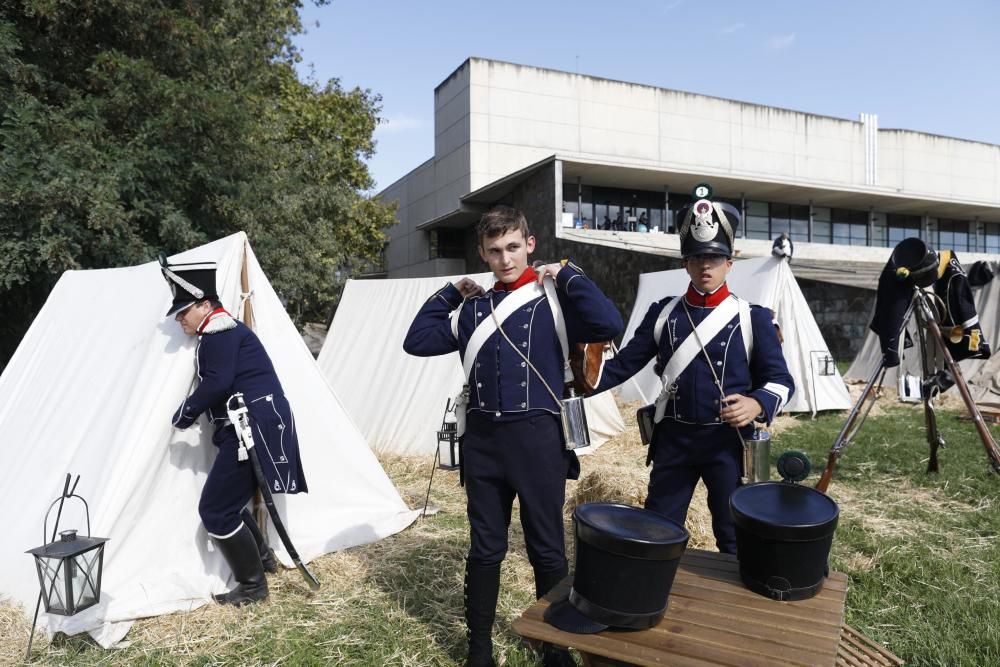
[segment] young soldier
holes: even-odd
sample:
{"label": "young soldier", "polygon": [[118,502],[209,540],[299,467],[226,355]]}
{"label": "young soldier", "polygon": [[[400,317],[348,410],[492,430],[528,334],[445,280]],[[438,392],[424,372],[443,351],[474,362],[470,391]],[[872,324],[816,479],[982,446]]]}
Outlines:
{"label": "young soldier", "polygon": [[[538,285],[552,278],[570,343],[606,341],[621,333],[623,322],[615,307],[579,269],[567,261],[546,265],[536,270],[528,266],[528,257],[536,247],[523,213],[502,205],[483,215],[478,227],[479,253],[498,281],[487,293],[468,277],[443,287],[424,304],[407,333],[403,348],[412,355],[431,356],[459,351],[465,366],[469,393],[466,430],[462,442],[461,459],[471,537],[465,576],[465,612],[469,635],[468,666],[494,666],[491,635],[499,589],[501,563],[508,549],[508,530],[514,497],[518,497],[528,556],[534,570],[536,597],[541,597],[567,574],[563,525],[565,479],[579,476],[579,464],[575,453],[564,448],[559,415],[563,384],[565,359],[554,322],[552,304]],[[543,654],[546,665],[574,664],[567,653],[547,646]],[[451,316],[456,309],[460,311],[453,323]]]}
{"label": "young soldier", "polygon": [[186,335],[200,337],[196,354],[199,386],[179,407],[173,417],[174,428],[187,429],[205,411],[215,428],[212,441],[218,452],[202,491],[199,513],[206,530],[231,568],[238,585],[233,591],[215,596],[217,603],[239,605],[265,599],[269,595],[264,571],[276,571],[276,563],[249,511],[244,508],[256,492],[257,482],[249,460],[239,460],[237,433],[227,414],[227,399],[237,391],[244,394],[262,467],[272,493],[295,493],[307,491],[300,459],[294,419],[270,359],[256,335],[222,308],[216,292],[214,263],[169,265],[161,258],[162,271],[173,293],[173,303],[167,314],[178,322]]}
{"label": "young soldier", "polygon": [[683,524],[692,495],[699,477],[706,483],[715,539],[720,552],[736,553],[735,530],[728,505],[730,493],[739,485],[742,472],[742,438],[752,438],[754,419],[770,423],[794,390],[768,309],[748,304],[730,293],[725,279],[732,266],[733,235],[740,222],[740,214],[729,204],[710,201],[711,189],[701,185],[696,191],[696,202],[679,212],[681,252],[691,282],[685,295],[665,298],[652,305],[629,343],[605,365],[596,393],[617,386],[638,372],[653,358],[664,385],[655,407],[655,423],[650,444],[653,463],[645,506]]}

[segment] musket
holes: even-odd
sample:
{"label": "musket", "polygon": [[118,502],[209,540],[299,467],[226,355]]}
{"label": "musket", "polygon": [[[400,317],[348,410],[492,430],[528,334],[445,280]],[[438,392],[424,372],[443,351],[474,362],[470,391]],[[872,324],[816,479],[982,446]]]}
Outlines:
{"label": "musket", "polygon": [[915,300],[925,321],[938,346],[941,351],[947,367],[950,372],[972,418],[987,455],[990,461],[992,472],[1000,474],[1000,451],[992,435],[972,397],[964,377],[945,344],[943,336],[923,289],[915,285]]}
{"label": "musket", "polygon": [[237,436],[248,454],[251,465],[266,507],[277,533],[289,556],[309,586],[315,591],[321,584],[301,560],[289,536],[274,502],[272,493],[260,462],[259,456],[255,446],[248,412],[242,393],[237,392],[227,400],[227,410],[231,421],[236,430]]}
{"label": "musket", "polygon": [[[833,470],[846,447],[863,424],[875,402],[877,390],[882,384],[886,370],[884,355],[880,362],[871,375],[864,390],[852,409],[845,423],[833,444],[829,452],[826,466],[815,488],[822,492],[826,493],[832,477]],[[862,415],[861,409],[865,401],[870,398],[870,403]],[[855,427],[854,424],[858,419],[860,414],[860,421]]]}

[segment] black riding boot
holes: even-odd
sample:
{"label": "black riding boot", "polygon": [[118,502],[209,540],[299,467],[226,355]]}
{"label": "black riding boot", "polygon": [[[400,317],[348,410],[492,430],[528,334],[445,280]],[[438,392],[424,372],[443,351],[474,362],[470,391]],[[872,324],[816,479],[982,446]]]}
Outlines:
{"label": "black riding boot", "polygon": [[492,632],[500,584],[500,565],[486,566],[478,566],[467,563],[465,579],[465,614],[468,631],[468,656],[465,667],[496,667],[493,657]]}
{"label": "black riding boot", "polygon": [[[562,567],[547,571],[534,570],[536,594],[536,598],[540,599],[565,578],[568,573],[568,567],[564,564]],[[576,663],[568,651],[544,642],[541,647],[542,663],[544,667],[575,667]]]}
{"label": "black riding boot", "polygon": [[218,603],[238,606],[266,599],[268,595],[268,588],[257,545],[252,532],[246,525],[242,525],[238,531],[229,538],[212,538],[229,565],[238,584],[231,592],[213,596]]}
{"label": "black riding boot", "polygon": [[277,561],[273,551],[268,544],[250,510],[244,507],[241,513],[243,521],[253,534],[257,544],[263,568],[266,573],[277,573]]}

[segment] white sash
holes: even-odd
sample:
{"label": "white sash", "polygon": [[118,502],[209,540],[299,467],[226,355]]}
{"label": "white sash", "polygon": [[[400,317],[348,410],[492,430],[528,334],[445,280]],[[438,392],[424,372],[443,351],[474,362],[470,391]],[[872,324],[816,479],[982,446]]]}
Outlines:
{"label": "white sash", "polygon": [[544,289],[534,281],[532,284],[523,286],[509,293],[495,309],[496,318],[490,317],[484,318],[475,329],[469,339],[463,358],[463,368],[466,380],[470,378],[472,368],[481,348],[485,343],[496,331],[498,323],[502,324],[505,320],[519,308],[544,295]]}
{"label": "white sash", "polygon": [[[726,324],[730,322],[737,314],[741,314],[741,328],[747,328],[751,325],[743,326],[742,307],[741,301],[734,296],[721,302],[696,328],[697,336],[692,331],[672,354],[661,376],[662,389],[655,403],[656,407],[654,420],[657,424],[663,418],[667,402],[673,391],[677,379],[701,351],[700,341],[709,341],[714,339]],[[672,308],[681,297],[671,301],[665,309]],[[745,346],[747,333],[743,332]]]}

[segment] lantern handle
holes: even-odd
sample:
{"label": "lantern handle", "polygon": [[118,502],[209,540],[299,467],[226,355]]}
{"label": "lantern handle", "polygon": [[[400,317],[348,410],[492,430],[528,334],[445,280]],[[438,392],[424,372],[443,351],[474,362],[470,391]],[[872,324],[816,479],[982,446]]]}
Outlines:
{"label": "lantern handle", "polygon": [[[67,473],[64,487],[62,495],[51,503],[49,508],[46,513],[43,525],[43,543],[54,542],[58,531],[58,526],[65,501],[70,498],[77,498],[84,504],[87,527],[87,536],[91,537],[91,527],[89,513],[89,506],[86,500],[82,496],[75,494],[75,490],[80,480],[80,474],[70,487],[71,474]],[[51,537],[47,539],[48,532],[47,527],[47,523],[51,512],[58,502],[59,506]]]}

